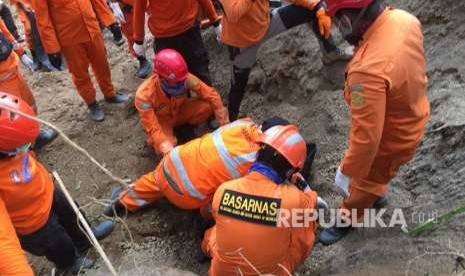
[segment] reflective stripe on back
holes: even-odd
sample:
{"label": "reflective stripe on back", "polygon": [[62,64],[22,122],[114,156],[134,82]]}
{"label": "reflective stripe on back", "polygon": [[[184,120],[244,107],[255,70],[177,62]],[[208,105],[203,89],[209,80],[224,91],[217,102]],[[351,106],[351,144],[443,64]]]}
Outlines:
{"label": "reflective stripe on back", "polygon": [[175,147],[169,154],[176,170],[178,173],[178,175],[187,191],[191,196],[200,200],[205,200],[206,196],[199,192],[191,182],[184,167],[179,155],[179,147]]}
{"label": "reflective stripe on back", "polygon": [[222,132],[236,126],[244,126],[253,124],[254,122],[238,120],[234,122],[224,126],[212,133],[213,142],[217,150],[219,155],[223,162],[232,180],[233,179],[241,177],[241,175],[237,167],[242,164],[255,161],[256,151],[248,153],[234,157],[231,156],[221,136]]}

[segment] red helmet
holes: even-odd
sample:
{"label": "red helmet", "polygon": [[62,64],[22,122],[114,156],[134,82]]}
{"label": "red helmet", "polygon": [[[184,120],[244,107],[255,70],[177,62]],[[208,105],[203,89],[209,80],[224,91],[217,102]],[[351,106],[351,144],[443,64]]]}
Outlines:
{"label": "red helmet", "polygon": [[4,107],[7,107],[13,110],[17,110],[24,113],[32,116],[36,115],[32,108],[24,101],[17,97],[0,91],[0,151],[7,152],[12,151],[26,145],[34,142],[39,133],[39,124],[35,121],[25,118],[25,117],[5,109]]}
{"label": "red helmet", "polygon": [[164,80],[170,83],[178,83],[185,80],[188,74],[187,64],[181,54],[176,51],[172,49],[164,49],[157,53],[153,60],[154,66],[154,72],[160,76]]}
{"label": "red helmet", "polygon": [[278,125],[270,128],[264,132],[258,140],[259,143],[263,143],[269,145],[285,157],[288,162],[295,168],[299,168],[300,170],[303,168],[304,164],[307,154],[306,142],[300,134],[298,128],[294,125]]}
{"label": "red helmet", "polygon": [[352,9],[363,8],[371,4],[374,0],[325,0],[325,1],[327,5],[327,13],[329,16],[333,16],[337,13],[336,12],[342,9]]}

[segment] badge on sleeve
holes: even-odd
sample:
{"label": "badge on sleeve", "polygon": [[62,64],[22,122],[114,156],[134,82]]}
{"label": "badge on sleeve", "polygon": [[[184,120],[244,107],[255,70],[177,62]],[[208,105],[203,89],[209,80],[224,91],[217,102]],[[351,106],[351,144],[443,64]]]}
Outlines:
{"label": "badge on sleeve", "polygon": [[363,92],[364,86],[360,84],[355,84],[351,86],[350,87],[351,106],[358,108],[363,106],[365,102]]}

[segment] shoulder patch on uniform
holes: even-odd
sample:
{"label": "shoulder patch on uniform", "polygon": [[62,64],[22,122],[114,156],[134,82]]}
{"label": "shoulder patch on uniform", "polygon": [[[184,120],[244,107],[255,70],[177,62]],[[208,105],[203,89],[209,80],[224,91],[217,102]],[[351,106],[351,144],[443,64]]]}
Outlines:
{"label": "shoulder patch on uniform", "polygon": [[223,193],[219,206],[218,213],[227,216],[241,220],[264,225],[273,226],[277,226],[279,211],[281,203],[281,199],[277,198],[265,197],[246,194],[226,189]]}
{"label": "shoulder patch on uniform", "polygon": [[351,92],[350,96],[351,98],[351,106],[356,107],[360,107],[364,105],[364,97],[363,93],[357,92]]}

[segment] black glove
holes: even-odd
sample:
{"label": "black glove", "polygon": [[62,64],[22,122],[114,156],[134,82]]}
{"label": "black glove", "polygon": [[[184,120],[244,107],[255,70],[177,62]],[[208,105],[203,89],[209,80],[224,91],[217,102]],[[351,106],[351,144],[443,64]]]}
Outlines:
{"label": "black glove", "polygon": [[121,41],[123,37],[123,35],[120,27],[118,23],[113,23],[108,27],[112,34],[115,41]]}
{"label": "black glove", "polygon": [[305,191],[308,187],[310,190],[310,187],[306,180],[302,178],[298,178],[296,182],[298,183],[294,184],[302,191]]}
{"label": "black glove", "polygon": [[51,64],[58,70],[62,70],[62,60],[61,53],[57,52],[59,53],[49,54],[48,55],[49,59]]}

